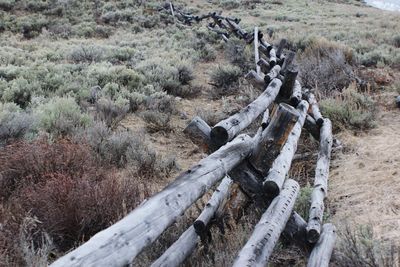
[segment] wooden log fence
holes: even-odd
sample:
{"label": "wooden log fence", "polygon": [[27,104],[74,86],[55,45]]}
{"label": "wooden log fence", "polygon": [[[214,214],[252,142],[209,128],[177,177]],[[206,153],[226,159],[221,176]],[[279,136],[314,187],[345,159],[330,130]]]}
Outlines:
{"label": "wooden log fence", "polygon": [[[297,79],[298,67],[295,63],[295,52],[286,50],[287,41],[283,38],[277,47],[268,43],[259,28],[255,27],[253,32],[248,32],[241,28],[239,19],[225,17],[215,12],[199,16],[184,12],[169,2],[161,7],[160,11],[173,16],[175,23],[183,23],[187,25],[205,20],[212,20],[207,27],[218,34],[227,42],[232,34],[254,46],[255,70],[251,70],[246,77],[250,84],[263,91],[258,98],[238,112],[214,125],[208,125],[201,117],[195,117],[183,131],[197,145],[206,147],[211,154],[180,175],[167,187],[141,204],[121,220],[93,236],[85,243],[55,261],[51,266],[127,266],[133,263],[137,255],[150,245],[196,201],[220,182],[201,214],[185,232],[154,262],[151,266],[178,266],[187,259],[207,232],[213,218],[218,215],[219,211],[227,197],[233,184],[243,190],[245,198],[256,203],[263,203],[265,211],[246,244],[239,253],[233,266],[265,266],[280,236],[290,239],[309,256],[308,267],[328,266],[335,242],[336,232],[335,227],[330,223],[323,224],[324,203],[327,193],[330,160],[333,140],[331,120],[322,117],[314,94],[301,88],[301,84]],[[293,210],[300,187],[296,181],[287,177],[304,127],[320,144],[315,174],[314,187],[311,199],[310,214],[307,222]],[[262,116],[260,126],[253,136],[240,133]]]}

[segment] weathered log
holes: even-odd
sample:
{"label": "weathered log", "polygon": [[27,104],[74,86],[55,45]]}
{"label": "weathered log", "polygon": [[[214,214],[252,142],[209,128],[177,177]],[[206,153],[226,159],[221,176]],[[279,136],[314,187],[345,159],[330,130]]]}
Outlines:
{"label": "weathered log", "polygon": [[255,100],[244,108],[239,112],[228,118],[220,122],[212,128],[210,135],[211,141],[214,145],[220,146],[225,144],[232,139],[241,131],[251,124],[261,113],[265,111],[268,107],[275,99],[279,91],[281,85],[281,81],[275,78],[268,86],[262,94]]}
{"label": "weathered log", "polygon": [[272,68],[277,64],[277,60],[276,53],[274,48],[272,48],[271,50],[270,48],[269,55],[269,63],[271,68]]}
{"label": "weathered log", "polygon": [[281,194],[274,199],[255,227],[254,231],[245,245],[240,252],[233,265],[237,267],[252,266],[266,266],[269,258],[292,212],[299,190],[299,186],[297,182],[289,178],[286,182]]}
{"label": "weathered log", "polygon": [[281,59],[282,53],[287,44],[287,40],[285,39],[281,39],[277,49],[276,51],[276,55],[279,59],[280,57]]}
{"label": "weathered log", "polygon": [[295,108],[299,104],[302,99],[302,92],[301,85],[297,79],[295,82],[295,83],[292,94],[290,98],[290,104],[294,106]]}
{"label": "weathered log", "polygon": [[193,225],[196,232],[199,236],[204,235],[206,230],[206,226],[214,215],[221,204],[228,195],[229,190],[233,182],[227,175],[221,182],[220,184],[212,195],[210,199],[205,206],[204,209],[196,220]]}
{"label": "weathered log", "polygon": [[318,126],[321,127],[324,121],[319,109],[316,99],[315,95],[310,92],[307,92],[305,96],[310,105],[312,114]]}
{"label": "weathered log", "polygon": [[188,135],[191,140],[195,143],[202,146],[205,145],[209,146],[210,144],[210,136],[211,128],[204,120],[197,116],[192,119],[192,120],[183,131],[186,135]]}
{"label": "weathered log", "polygon": [[292,65],[295,58],[296,53],[292,51],[290,51],[285,55],[285,59],[282,65],[281,72],[279,72],[283,75],[285,75],[286,69],[287,71],[288,66]]}
{"label": "weathered log", "polygon": [[247,160],[245,160],[230,172],[229,171],[229,176],[236,182],[237,182],[246,194],[250,196],[259,195],[263,193],[261,189],[262,189],[262,182],[255,174],[252,170]]}
{"label": "weathered log", "polygon": [[331,154],[333,140],[332,133],[332,125],[329,119],[325,119],[320,131],[320,145],[318,158],[316,166],[315,174],[314,185],[313,191],[311,197],[311,205],[309,214],[309,218],[307,228],[307,238],[309,242],[314,243],[318,241],[320,235],[322,222],[323,218],[324,208],[324,199],[326,198],[328,190],[328,185],[329,169]]}
{"label": "weathered log", "polygon": [[306,101],[301,101],[297,109],[299,112],[299,117],[290,134],[278,157],[274,161],[263,184],[264,191],[268,196],[273,197],[277,196],[281,190],[286,176],[290,169],[294,154],[297,148],[297,144],[300,137],[302,128],[304,123],[309,105]]}
{"label": "weathered log", "polygon": [[267,128],[269,121],[269,111],[268,109],[264,112],[261,124],[261,129],[263,130]]}
{"label": "weathered log", "polygon": [[258,27],[255,27],[254,30],[254,51],[256,67],[256,72],[259,76],[260,75],[261,69],[259,65],[257,64],[259,61],[260,60],[258,47],[259,45],[258,36],[259,34]]}
{"label": "weathered log", "polygon": [[397,96],[396,99],[396,103],[398,108],[400,108],[400,96]]}
{"label": "weathered log", "polygon": [[234,34],[239,38],[244,39],[247,41],[248,41],[248,33],[241,28],[235,21],[228,18],[225,19],[225,20]]}
{"label": "weathered log", "polygon": [[227,173],[245,159],[251,153],[253,144],[253,139],[247,135],[240,135],[232,141],[207,157],[187,171],[183,173],[173,182],[163,190],[149,199],[131,212],[123,219],[106,229],[96,234],[88,241],[76,249],[55,261],[51,266],[96,266],[100,265],[107,266],[125,266],[131,263],[136,256],[144,248],[149,245],[191,205],[216,183],[222,179]]}
{"label": "weathered log", "polygon": [[320,140],[320,131],[319,127],[314,119],[314,118],[309,115],[307,115],[306,120],[304,126],[307,131],[315,138],[313,139]]}
{"label": "weathered log", "polygon": [[171,245],[150,267],[172,267],[179,266],[184,260],[190,256],[196,247],[199,238],[195,231],[193,224],[180,236],[178,240]]}
{"label": "weathered log", "polygon": [[293,89],[295,85],[296,79],[298,72],[298,67],[299,66],[291,64],[293,65],[288,66],[285,72],[282,87],[279,95],[284,98],[288,100],[291,96],[293,92]]}
{"label": "weathered log", "polygon": [[311,250],[312,246],[311,245],[307,240],[306,235],[306,230],[307,224],[305,220],[296,212],[294,211],[290,217],[288,221],[282,234],[284,238],[294,244],[301,249],[308,255]]}
{"label": "weathered log", "polygon": [[157,267],[161,266],[166,267],[173,267],[178,266],[192,253],[196,246],[198,242],[198,236],[205,236],[206,227],[223,201],[227,196],[230,188],[233,182],[227,175],[221,182],[212,196],[205,206],[204,209],[199,216],[192,226],[187,229],[176,242],[175,242],[150,266]]}
{"label": "weathered log", "polygon": [[273,46],[267,43],[261,39],[259,40],[260,44],[259,47],[259,51],[265,55],[265,56],[269,58],[270,56],[270,52],[273,48]]}
{"label": "weathered log", "polygon": [[328,223],[323,225],[322,233],[318,241],[315,245],[310,255],[308,262],[307,267],[328,267],[336,239],[336,227],[332,224]]}
{"label": "weathered log", "polygon": [[278,77],[281,67],[278,65],[276,65],[265,75],[264,80],[266,84],[269,84],[273,79]]}
{"label": "weathered log", "polygon": [[263,78],[259,75],[258,75],[256,71],[252,70],[247,74],[246,74],[245,78],[252,86],[261,90],[264,90],[266,86],[266,84]]}
{"label": "weathered log", "polygon": [[264,130],[259,138],[260,140],[255,148],[249,161],[253,168],[256,172],[264,178],[268,171],[276,157],[280,152],[282,148],[285,144],[290,134],[298,119],[299,115],[298,111],[291,106],[283,103],[281,103],[274,111],[270,122],[267,128]]}
{"label": "weathered log", "polygon": [[260,59],[257,63],[257,65],[259,65],[262,72],[264,73],[268,73],[270,69],[270,65],[269,64],[264,58],[260,58]]}

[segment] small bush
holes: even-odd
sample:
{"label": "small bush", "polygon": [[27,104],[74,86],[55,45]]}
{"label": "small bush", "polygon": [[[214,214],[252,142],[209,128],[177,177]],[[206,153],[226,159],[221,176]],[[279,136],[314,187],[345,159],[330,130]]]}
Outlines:
{"label": "small bush", "polygon": [[172,131],[172,128],[170,124],[171,115],[169,114],[159,112],[150,110],[146,111],[142,111],[141,116],[146,123],[146,127],[147,129],[150,133],[161,132],[167,133]]}
{"label": "small bush", "polygon": [[7,143],[9,139],[15,139],[23,137],[29,133],[34,127],[34,119],[32,115],[22,110],[17,106],[13,103],[8,103],[4,104],[0,103],[0,144]]}
{"label": "small bush", "polygon": [[307,220],[309,217],[309,212],[311,200],[311,196],[313,188],[311,186],[307,185],[307,186],[301,188],[300,193],[296,201],[294,210],[305,219]]}
{"label": "small bush", "polygon": [[400,48],[400,35],[396,35],[398,36],[393,37],[393,41],[392,42],[394,47],[399,48]]}
{"label": "small bush", "polygon": [[146,98],[146,100],[145,104],[147,109],[150,110],[168,114],[175,114],[177,111],[175,98],[164,94],[157,95],[156,93],[156,95],[152,95]]}
{"label": "small bush", "polygon": [[125,117],[129,109],[129,100],[123,99],[124,98],[119,98],[115,101],[106,98],[102,98],[97,101],[96,106],[96,119],[100,120],[105,122],[107,126],[112,128],[117,126],[120,121]]}
{"label": "small bush", "polygon": [[69,57],[72,61],[76,63],[89,62],[89,63],[94,62],[98,62],[103,60],[103,55],[104,57],[105,50],[97,46],[87,46],[89,47],[82,46],[78,46],[80,47],[73,48],[70,53]]}
{"label": "small bush", "polygon": [[203,62],[207,62],[214,61],[215,60],[217,56],[217,51],[213,48],[214,47],[208,44],[205,44],[202,48],[198,49],[199,56],[200,60],[205,61]]}
{"label": "small bush", "polygon": [[32,88],[31,84],[25,79],[23,78],[17,78],[11,82],[11,86],[7,88],[6,89],[3,93],[3,101],[8,102],[13,102],[20,106],[22,108],[24,108],[28,106],[31,100]]}
{"label": "small bush", "polygon": [[213,69],[211,73],[211,83],[215,86],[210,93],[213,99],[217,99],[223,96],[232,94],[238,90],[238,84],[239,78],[242,74],[240,68],[232,65],[220,65]]}
{"label": "small bush", "polygon": [[246,70],[252,67],[253,62],[252,55],[248,47],[244,41],[237,38],[230,38],[228,42],[226,44],[225,42],[224,50],[226,59],[234,65]]}
{"label": "small bush", "polygon": [[371,98],[371,97],[365,94],[361,94],[357,92],[354,85],[352,85],[337,96],[332,98],[323,99],[320,103],[321,113],[332,120],[334,126],[340,129],[348,128],[351,129],[357,129],[361,130],[368,129],[375,127],[375,119],[377,110],[376,108],[376,104]]}
{"label": "small bush", "polygon": [[219,4],[220,6],[225,8],[229,10],[230,9],[232,9],[240,7],[241,3],[241,0],[219,0]]}
{"label": "small bush", "polygon": [[91,123],[90,119],[88,115],[81,112],[80,108],[73,98],[67,97],[65,98],[55,97],[45,104],[38,106],[35,112],[38,118],[39,128],[51,134],[53,137],[69,135],[76,131],[76,129],[81,127],[85,127]]}

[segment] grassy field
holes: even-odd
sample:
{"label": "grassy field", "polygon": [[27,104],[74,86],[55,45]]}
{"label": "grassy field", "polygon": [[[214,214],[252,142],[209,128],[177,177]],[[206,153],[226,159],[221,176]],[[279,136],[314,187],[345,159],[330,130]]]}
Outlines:
{"label": "grassy field", "polygon": [[[121,218],[146,198],[158,191],[174,178],[176,174],[204,157],[204,151],[181,133],[192,116],[199,115],[212,125],[236,111],[261,93],[243,80],[243,75],[253,68],[252,50],[235,38],[225,44],[217,34],[208,31],[205,23],[188,26],[178,24],[168,13],[157,11],[162,3],[158,1],[99,0],[93,1],[63,0],[56,1],[0,0],[0,262],[2,266],[40,266],[45,265]],[[320,99],[322,113],[332,119],[336,131],[350,130],[357,131],[373,128],[376,111],[375,95],[381,92],[400,93],[400,14],[367,7],[358,1],[321,1],[194,0],[173,2],[197,14],[215,11],[242,19],[241,26],[250,31],[256,25],[266,34],[269,42],[278,43],[282,37],[289,41],[288,48],[297,51],[297,60],[301,70],[300,77],[303,86],[314,89]],[[231,219],[225,235],[221,235],[218,229],[212,229],[213,243],[205,247],[201,246],[186,265],[191,266],[225,266],[232,262],[238,250],[244,243],[259,215],[246,212],[241,218]],[[193,208],[155,244],[156,249],[142,253],[136,264],[146,265],[166,248],[199,211]],[[275,265],[302,264],[303,258],[282,243],[272,261]],[[305,185],[311,181],[312,173],[302,171],[306,163],[296,163],[291,172]],[[317,145],[307,136],[299,150],[306,150]],[[337,266],[344,266],[338,259]],[[197,203],[200,208],[204,200]]]}

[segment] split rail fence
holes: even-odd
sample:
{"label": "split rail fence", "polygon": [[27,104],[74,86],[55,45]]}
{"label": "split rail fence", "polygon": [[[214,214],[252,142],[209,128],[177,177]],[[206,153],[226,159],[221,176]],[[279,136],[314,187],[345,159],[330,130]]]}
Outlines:
{"label": "split rail fence", "polygon": [[[323,224],[324,200],[327,196],[329,168],[333,140],[331,121],[321,115],[315,96],[308,90],[302,88],[300,83],[297,79],[298,67],[295,62],[295,52],[285,50],[287,42],[284,38],[276,47],[264,40],[261,30],[256,27],[250,34],[239,26],[239,20],[212,13],[200,17],[184,13],[170,4],[163,8],[180,21],[186,24],[205,19],[212,19],[207,28],[218,33],[226,41],[233,35],[254,46],[255,68],[246,75],[246,79],[255,87],[263,91],[258,98],[235,114],[221,121],[212,127],[199,117],[195,117],[183,131],[195,142],[207,145],[211,154],[177,177],[174,182],[130,212],[127,216],[108,228],[98,233],[85,243],[54,262],[51,266],[126,266],[132,263],[136,256],[145,248],[150,245],[194,203],[215,185],[219,183],[200,215],[188,229],[151,266],[178,266],[194,251],[212,218],[228,196],[233,183],[237,183],[246,196],[258,202],[270,203],[257,224],[247,242],[238,254],[233,266],[265,266],[281,234],[290,239],[307,253],[309,267],[321,267],[328,266],[336,238],[335,227],[329,223]],[[309,218],[303,218],[293,210],[300,188],[297,181],[287,178],[303,128],[307,130],[320,144],[316,166]],[[259,117],[263,120],[257,132],[253,136],[239,134]]]}

